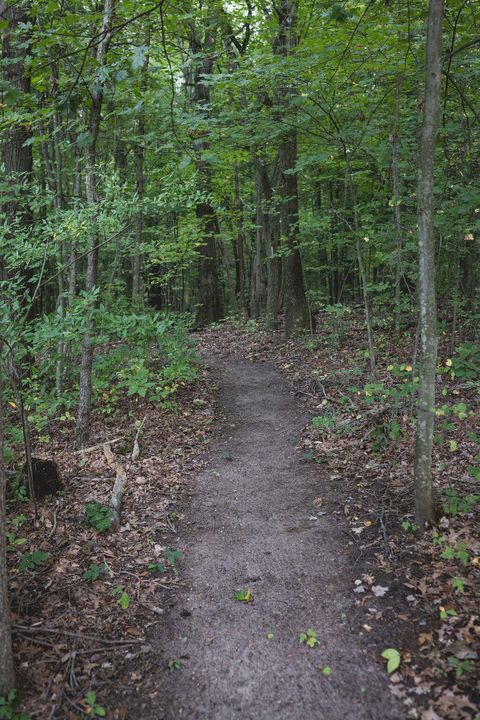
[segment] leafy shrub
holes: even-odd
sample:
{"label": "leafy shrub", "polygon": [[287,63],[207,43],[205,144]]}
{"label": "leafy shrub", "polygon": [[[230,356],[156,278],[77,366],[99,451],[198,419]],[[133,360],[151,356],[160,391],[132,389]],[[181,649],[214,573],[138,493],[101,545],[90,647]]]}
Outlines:
{"label": "leafy shrub", "polygon": [[471,494],[461,497],[459,496],[454,488],[450,488],[445,491],[442,506],[445,515],[455,516],[461,513],[468,513],[480,498],[480,495]]}
{"label": "leafy shrub", "polygon": [[108,507],[95,502],[96,503],[87,503],[85,506],[85,518],[89,525],[98,532],[105,532],[110,529],[113,519],[113,515],[111,509]]}
{"label": "leafy shrub", "polygon": [[19,571],[21,572],[25,570],[35,570],[49,557],[49,553],[42,551],[34,551],[31,553],[25,553],[21,556],[18,567]]}
{"label": "leafy shrub", "polygon": [[450,370],[453,377],[457,377],[461,379],[465,379],[474,380],[480,377],[480,345],[469,343],[465,343],[459,346],[456,357],[452,359],[452,364]]}

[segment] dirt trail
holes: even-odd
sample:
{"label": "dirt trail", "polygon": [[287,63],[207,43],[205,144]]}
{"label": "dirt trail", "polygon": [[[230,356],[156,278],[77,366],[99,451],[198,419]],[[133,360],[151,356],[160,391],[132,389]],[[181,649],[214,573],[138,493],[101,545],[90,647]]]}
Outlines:
{"label": "dirt trail", "polygon": [[[226,417],[226,434],[211,447],[208,465],[195,482],[188,520],[176,544],[186,553],[180,564],[186,589],[179,592],[177,604],[169,611],[158,639],[158,672],[152,680],[152,704],[141,708],[141,720],[229,720],[236,717],[245,720],[400,720],[406,716],[390,695],[385,670],[367,655],[341,618],[351,607],[352,587],[347,567],[349,561],[341,528],[332,514],[318,515],[312,500],[319,495],[326,499],[326,508],[334,506],[334,488],[328,486],[319,467],[302,462],[291,441],[307,420],[273,367],[233,360],[223,363],[217,362],[213,371],[221,386],[220,402]],[[298,642],[298,634],[311,626],[318,633],[319,645],[311,650]],[[235,590],[251,588],[255,601],[247,605],[230,599]],[[169,660],[182,658],[182,668],[174,672],[164,671]],[[321,669],[328,665],[333,672],[327,677]]]}

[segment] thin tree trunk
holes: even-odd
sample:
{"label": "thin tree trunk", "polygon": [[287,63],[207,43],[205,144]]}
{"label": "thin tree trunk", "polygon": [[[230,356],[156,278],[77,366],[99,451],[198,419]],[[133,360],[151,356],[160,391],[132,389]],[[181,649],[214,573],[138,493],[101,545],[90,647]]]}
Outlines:
{"label": "thin tree trunk", "polygon": [[345,152],[346,172],[346,182],[348,186],[345,189],[346,197],[350,191],[353,215],[353,227],[355,235],[357,261],[359,269],[361,289],[363,297],[368,346],[370,370],[374,374],[376,365],[375,351],[375,347],[371,317],[370,304],[370,296],[367,287],[367,277],[363,260],[360,238],[360,233],[361,227],[357,207],[355,186],[353,182],[350,163],[347,155]]}
{"label": "thin tree trunk", "polygon": [[[132,267],[132,296],[137,303],[141,304],[142,297],[141,276],[141,248],[143,235],[144,213],[144,199],[145,185],[144,168],[145,150],[144,146],[145,142],[145,113],[143,105],[139,112],[137,128],[137,137],[134,150],[135,158],[135,167],[137,202],[137,210],[135,218],[135,240],[134,253]],[[144,64],[142,68],[141,86],[142,94],[146,93],[148,82],[148,74],[149,54],[147,52]],[[149,48],[150,44],[150,34],[147,35],[146,42],[146,47]]]}
{"label": "thin tree trunk", "polygon": [[[89,130],[91,140],[85,151],[85,174],[86,200],[91,209],[91,238],[90,247],[87,257],[86,290],[87,294],[92,293],[97,281],[99,253],[99,243],[96,210],[96,205],[98,201],[96,183],[96,148],[100,126],[103,97],[103,89],[99,88],[92,93],[92,103],[90,115]],[[92,397],[93,336],[95,328],[94,320],[91,313],[86,321],[81,350],[79,389],[79,400],[76,425],[76,446],[81,447],[87,439]],[[96,59],[99,66],[105,65],[106,55],[110,42],[114,8],[114,0],[104,0],[104,12],[101,38],[97,47]]]}
{"label": "thin tree trunk", "polygon": [[398,131],[400,112],[400,79],[397,78],[395,100],[395,123],[391,138],[392,152],[392,179],[393,199],[394,205],[393,212],[396,242],[395,285],[395,328],[398,335],[400,329],[401,301],[402,256],[403,237],[399,196],[398,148]]}
{"label": "thin tree trunk", "polygon": [[[299,203],[297,181],[297,175],[295,169],[297,158],[297,133],[295,128],[289,126],[281,138],[278,152],[279,164],[279,178],[278,191],[280,199],[280,232],[287,249],[287,253],[284,260],[285,308],[285,334],[291,336],[306,329],[310,329],[311,319],[305,291],[302,262],[297,240],[299,221]],[[273,49],[277,54],[287,57],[292,55],[297,44],[296,25],[299,5],[293,0],[281,0],[277,9],[279,28]],[[288,82],[279,88],[279,99],[283,115],[287,112],[293,92]]]}
{"label": "thin tree trunk", "polygon": [[[214,208],[209,200],[202,200],[196,204],[196,214],[203,240],[198,250],[198,306],[195,323],[198,328],[223,318],[223,304],[218,273],[217,240],[219,229],[218,220]],[[197,110],[206,117],[210,101],[210,90],[208,81],[213,71],[215,57],[213,50],[215,44],[214,21],[206,29],[204,36],[192,25],[190,29],[190,52],[192,57],[190,75],[187,80],[187,85],[191,91],[191,99]],[[204,195],[209,194],[211,189],[211,172],[207,162],[201,157],[209,148],[205,130],[195,143],[196,155],[195,164]]]}
{"label": "thin tree trunk", "polygon": [[236,275],[235,292],[239,309],[243,318],[246,318],[245,277],[245,241],[243,225],[243,209],[240,191],[240,184],[238,166],[235,162],[234,171],[235,211],[236,221],[236,231],[234,241],[235,267]]}
{"label": "thin tree trunk", "polygon": [[[14,687],[14,669],[11,638],[11,621],[8,591],[8,580],[6,556],[6,540],[5,533],[6,511],[6,477],[4,459],[4,375],[0,367],[0,696],[7,694]],[[0,337],[0,359],[3,352],[3,344]],[[0,278],[3,281],[3,272]]]}
{"label": "thin tree trunk", "polygon": [[434,207],[433,197],[435,148],[438,120],[441,83],[443,0],[430,0],[429,5],[426,51],[426,80],[423,125],[419,153],[418,202],[419,250],[419,278],[418,282],[420,343],[419,390],[414,469],[415,483],[415,508],[416,522],[421,530],[434,520],[431,465],[435,410],[435,374],[437,354],[437,320],[435,274]]}

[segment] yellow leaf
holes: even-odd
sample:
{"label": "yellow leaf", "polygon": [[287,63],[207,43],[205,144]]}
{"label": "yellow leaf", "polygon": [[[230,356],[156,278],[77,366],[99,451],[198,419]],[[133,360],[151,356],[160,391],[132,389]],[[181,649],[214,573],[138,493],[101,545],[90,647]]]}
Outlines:
{"label": "yellow leaf", "polygon": [[252,600],[252,594],[251,590],[247,590],[244,598],[245,602],[248,602]]}
{"label": "yellow leaf", "polygon": [[411,372],[413,368],[412,369],[412,365],[409,364],[405,366],[405,371],[410,372]]}
{"label": "yellow leaf", "polygon": [[17,408],[17,405],[13,402],[8,402],[8,405],[13,408]]}
{"label": "yellow leaf", "polygon": [[446,363],[445,363],[447,367],[451,367],[452,365],[452,361],[450,358],[446,360]]}
{"label": "yellow leaf", "polygon": [[372,525],[372,521],[368,520],[365,520],[367,521],[363,521],[365,522],[363,523],[365,527],[370,527]]}

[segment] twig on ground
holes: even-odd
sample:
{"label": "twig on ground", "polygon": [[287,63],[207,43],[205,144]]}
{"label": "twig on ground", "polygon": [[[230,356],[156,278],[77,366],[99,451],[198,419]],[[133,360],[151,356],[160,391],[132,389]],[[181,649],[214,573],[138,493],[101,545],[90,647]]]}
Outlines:
{"label": "twig on ground", "polygon": [[87,448],[83,448],[74,452],[73,455],[81,455],[89,453],[102,448],[106,445],[112,445],[124,440],[127,436],[121,436],[111,440],[102,442],[95,445]]}
{"label": "twig on ground", "polygon": [[13,630],[19,632],[36,634],[34,633],[49,634],[57,634],[82,640],[94,640],[98,643],[99,639],[104,645],[126,645],[143,643],[145,639],[114,640],[102,639],[97,636],[67,631],[60,628],[38,627],[34,627],[15,624],[13,626]]}
{"label": "twig on ground", "polygon": [[53,512],[53,525],[51,530],[49,534],[49,538],[52,538],[56,531],[57,525],[57,514],[60,504],[60,500],[57,500],[55,508]]}

